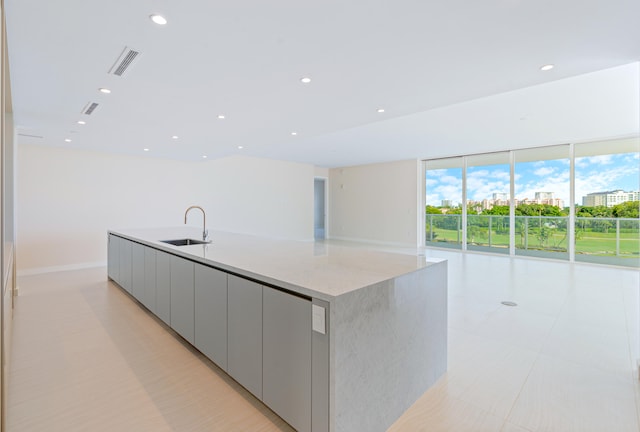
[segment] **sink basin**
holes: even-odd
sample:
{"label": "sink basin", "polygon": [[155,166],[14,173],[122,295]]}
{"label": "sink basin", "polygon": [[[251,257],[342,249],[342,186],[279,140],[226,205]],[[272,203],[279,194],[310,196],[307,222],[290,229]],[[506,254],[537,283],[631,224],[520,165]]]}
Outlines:
{"label": "sink basin", "polygon": [[207,244],[211,242],[209,241],[205,241],[193,239],[178,239],[174,240],[161,240],[161,243],[162,242],[177,246],[185,246],[190,245]]}

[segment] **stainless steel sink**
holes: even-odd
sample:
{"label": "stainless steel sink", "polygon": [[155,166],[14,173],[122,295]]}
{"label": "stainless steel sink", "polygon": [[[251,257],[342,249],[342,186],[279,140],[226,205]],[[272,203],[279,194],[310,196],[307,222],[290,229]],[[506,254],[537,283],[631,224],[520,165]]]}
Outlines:
{"label": "stainless steel sink", "polygon": [[207,244],[211,242],[209,241],[205,241],[193,239],[176,239],[174,240],[159,240],[162,242],[176,246],[185,246],[190,245]]}

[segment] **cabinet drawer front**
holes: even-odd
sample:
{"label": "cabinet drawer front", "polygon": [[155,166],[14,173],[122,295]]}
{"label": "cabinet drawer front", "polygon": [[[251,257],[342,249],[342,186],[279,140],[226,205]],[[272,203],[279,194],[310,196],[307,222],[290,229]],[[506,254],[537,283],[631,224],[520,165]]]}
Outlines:
{"label": "cabinet drawer front", "polygon": [[265,287],[263,293],[263,397],[264,403],[300,432],[311,431],[311,379],[312,369],[311,358],[312,322],[311,301],[274,289]]}
{"label": "cabinet drawer front", "polygon": [[227,273],[202,265],[196,264],[195,269],[195,347],[225,371],[227,370]]}
{"label": "cabinet drawer front", "polygon": [[257,397],[262,400],[262,285],[231,275],[228,278],[228,360],[227,364],[228,372],[238,382]]}

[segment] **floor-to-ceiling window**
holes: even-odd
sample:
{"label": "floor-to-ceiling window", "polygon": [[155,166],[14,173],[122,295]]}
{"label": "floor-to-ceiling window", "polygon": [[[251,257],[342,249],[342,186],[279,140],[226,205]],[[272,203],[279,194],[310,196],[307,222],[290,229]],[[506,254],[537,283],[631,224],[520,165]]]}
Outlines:
{"label": "floor-to-ceiling window", "polygon": [[463,169],[463,157],[443,159],[426,161],[425,166],[426,212],[425,216],[426,228],[426,243],[441,247],[462,248],[462,223],[463,181],[462,177]]}
{"label": "floor-to-ceiling window", "polygon": [[514,181],[515,199],[514,203],[515,225],[515,255],[524,255],[568,259],[570,192],[570,145],[556,146],[514,151]]}
{"label": "floor-to-ceiling window", "polygon": [[627,266],[640,268],[640,138],[629,138],[585,143],[561,145],[425,161],[426,219],[426,244],[489,252],[553,258]]}
{"label": "floor-to-ceiling window", "polygon": [[640,197],[640,167],[637,138],[575,144],[575,196],[576,200],[575,219],[575,261],[591,262],[629,266],[640,266],[640,221],[639,217]]}
{"label": "floor-to-ceiling window", "polygon": [[510,237],[509,209],[510,201],[510,164],[508,152],[486,154],[466,157],[466,202],[467,220],[466,227],[467,249],[505,253],[509,253]]}

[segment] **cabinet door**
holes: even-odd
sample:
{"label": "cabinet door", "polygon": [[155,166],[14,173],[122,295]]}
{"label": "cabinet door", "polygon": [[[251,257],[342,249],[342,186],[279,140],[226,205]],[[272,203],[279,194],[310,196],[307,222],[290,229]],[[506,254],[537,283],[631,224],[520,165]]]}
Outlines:
{"label": "cabinet door", "polygon": [[171,255],[161,251],[156,251],[156,315],[169,326],[171,325]]}
{"label": "cabinet door", "polygon": [[195,264],[195,347],[221,368],[227,371],[227,273],[199,264]]}
{"label": "cabinet door", "polygon": [[312,374],[311,355],[312,320],[311,301],[268,287],[263,288],[263,402],[298,431],[307,432],[311,430],[311,378]]}
{"label": "cabinet door", "polygon": [[119,237],[109,234],[108,237],[108,277],[117,283],[119,280],[119,250],[120,246],[119,241]]}
{"label": "cabinet door", "polygon": [[138,301],[142,302],[144,296],[145,280],[145,247],[138,243],[133,242],[131,246],[132,248],[132,286],[131,293]]}
{"label": "cabinet door", "polygon": [[186,340],[194,345],[194,263],[185,259],[175,256],[171,256],[170,274],[171,286],[171,327]]}
{"label": "cabinet door", "polygon": [[142,302],[151,312],[156,313],[156,252],[153,248],[145,247],[144,250],[144,291],[142,299]]}
{"label": "cabinet door", "polygon": [[132,292],[132,242],[128,240],[124,239],[120,239],[119,242],[120,246],[119,257],[119,283],[121,287],[130,293]]}
{"label": "cabinet door", "polygon": [[262,399],[262,286],[254,282],[228,275],[228,353],[227,372],[238,382],[257,397]]}

